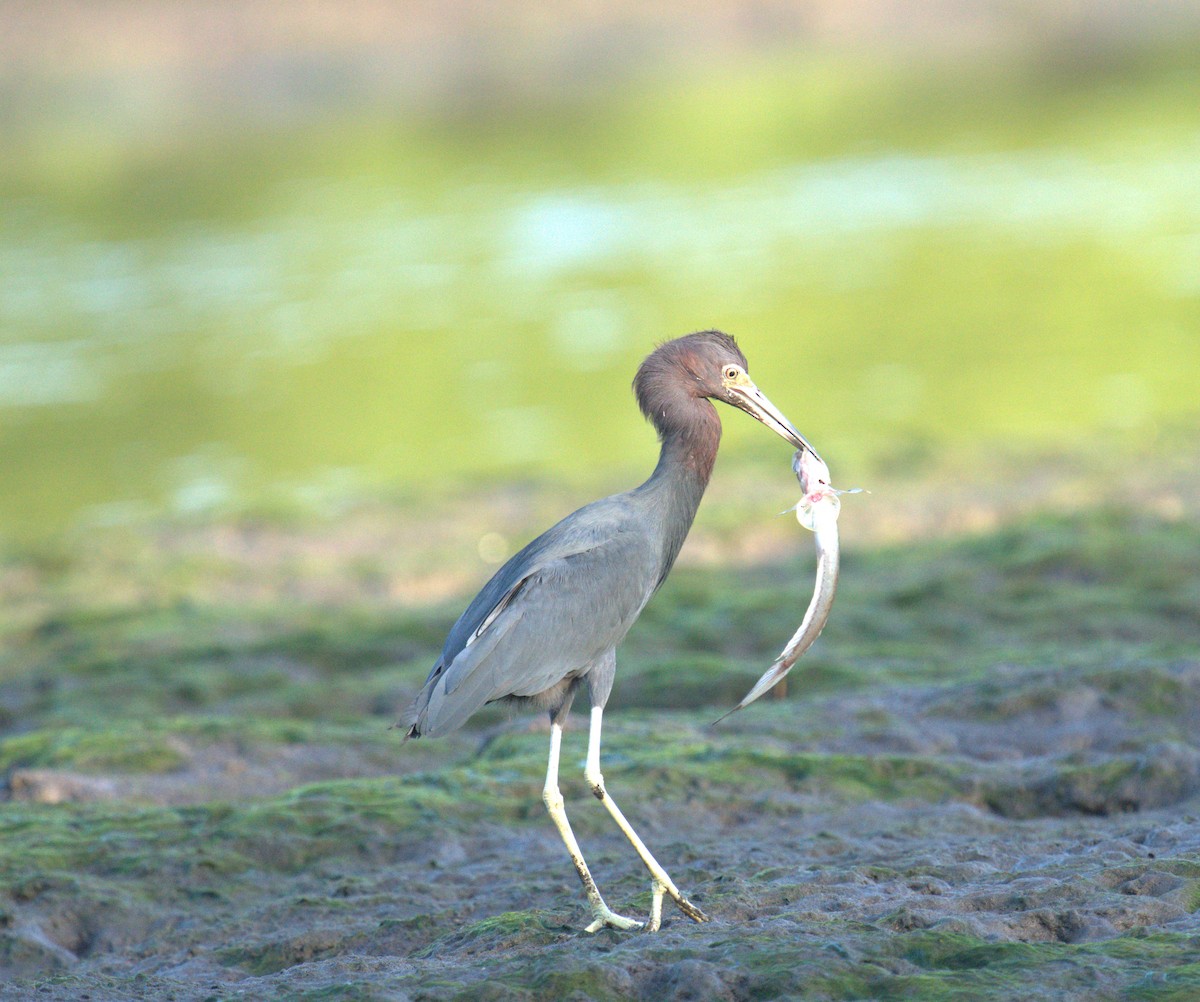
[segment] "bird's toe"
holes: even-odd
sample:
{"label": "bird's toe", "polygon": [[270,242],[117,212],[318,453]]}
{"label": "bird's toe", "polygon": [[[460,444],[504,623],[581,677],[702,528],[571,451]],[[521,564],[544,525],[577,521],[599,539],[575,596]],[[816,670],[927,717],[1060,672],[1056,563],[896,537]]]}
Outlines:
{"label": "bird's toe", "polygon": [[641,929],[645,926],[643,922],[620,915],[606,908],[603,912],[598,912],[594,920],[585,928],[585,932],[594,933],[606,927],[627,931]]}

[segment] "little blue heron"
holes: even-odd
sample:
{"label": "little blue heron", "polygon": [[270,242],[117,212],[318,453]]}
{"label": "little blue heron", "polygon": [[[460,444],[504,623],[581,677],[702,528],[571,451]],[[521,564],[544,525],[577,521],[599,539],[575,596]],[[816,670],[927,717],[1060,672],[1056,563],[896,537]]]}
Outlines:
{"label": "little blue heron", "polygon": [[[481,706],[501,699],[550,711],[550,758],[542,797],[578,872],[594,916],[589,932],[605,927],[656,930],[660,926],[663,895],[669,895],[685,915],[700,923],[706,915],[682,895],[607,793],[600,767],[601,720],[616,672],[615,649],[668,574],[688,532],[713,469],[722,427],[712,399],[743,409],[798,449],[814,450],[747,376],[747,360],[731,336],[711,329],[664,342],[643,361],[632,383],[639,407],[658,432],[662,452],[650,479],[632,490],[588,504],[559,522],[509,559],[486,584],[452,628],[440,656],[420,692],[399,721],[408,738],[442,735],[460,726]],[[558,781],[562,728],[577,690],[586,680],[592,708],[584,778],[633,846],[652,878],[652,904],[649,919],[644,923],[612,912],[600,895],[568,822]]]}

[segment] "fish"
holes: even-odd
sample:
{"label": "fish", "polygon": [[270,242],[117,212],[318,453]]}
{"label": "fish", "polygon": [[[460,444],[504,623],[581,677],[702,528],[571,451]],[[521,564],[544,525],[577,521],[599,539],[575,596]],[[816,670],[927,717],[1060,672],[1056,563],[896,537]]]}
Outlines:
{"label": "fish", "polygon": [[814,533],[817,558],[817,567],[813,595],[800,625],[774,662],[737,706],[718,719],[717,723],[753,702],[783,679],[798,660],[820,635],[831,613],[839,576],[839,544],[838,521],[841,493],[857,493],[859,489],[840,491],[833,488],[828,468],[824,461],[810,450],[798,450],[793,457],[792,467],[798,479],[803,495],[793,510],[800,525]]}

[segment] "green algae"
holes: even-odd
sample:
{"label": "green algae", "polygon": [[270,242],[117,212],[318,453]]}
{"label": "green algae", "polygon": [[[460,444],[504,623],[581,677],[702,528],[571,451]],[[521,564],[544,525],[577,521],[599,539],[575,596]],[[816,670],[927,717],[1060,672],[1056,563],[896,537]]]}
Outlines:
{"label": "green algae", "polygon": [[623,1002],[628,999],[631,979],[626,976],[621,978],[620,973],[599,965],[579,969],[547,972],[536,978],[533,984],[534,997],[538,999],[585,999],[600,1002]]}
{"label": "green algae", "polygon": [[44,730],[0,739],[0,771],[21,767],[68,767],[84,771],[163,772],[178,768],[185,763],[185,756],[169,739],[169,732],[147,733],[139,727],[92,731],[76,728]]}
{"label": "green algae", "polygon": [[952,970],[973,969],[1000,964],[1030,967],[1052,952],[1062,953],[1062,948],[1057,945],[1006,942],[994,943],[981,942],[978,938],[955,933],[917,931],[908,934],[897,941],[895,954],[922,968]]}
{"label": "green algae", "polygon": [[1200,996],[1200,963],[1184,963],[1170,969],[1149,973],[1129,987],[1125,996],[1131,1002],[1145,1000],[1145,1002],[1191,1002]]}
{"label": "green algae", "polygon": [[756,681],[760,672],[743,664],[739,665],[725,657],[694,651],[686,654],[665,655],[641,666],[621,679],[622,684],[615,689],[610,704],[614,711],[630,707],[657,709],[699,708],[727,703],[735,704]]}
{"label": "green algae", "polygon": [[799,792],[819,793],[844,801],[914,797],[935,801],[969,793],[970,783],[960,767],[926,757],[898,755],[865,755],[787,751],[771,747],[754,747],[713,739],[699,741],[691,734],[672,741],[663,729],[657,730],[657,742],[649,746],[618,736],[609,741],[612,765],[606,765],[606,775],[628,787],[666,791],[673,787],[690,790],[693,797],[707,794],[725,801],[751,798],[781,786]]}
{"label": "green algae", "polygon": [[33,767],[63,768],[86,773],[161,773],[184,768],[195,751],[214,746],[230,746],[242,752],[278,745],[330,746],[356,749],[362,753],[394,756],[396,740],[379,721],[359,721],[351,725],[287,718],[176,716],[170,718],[115,724],[99,724],[89,729],[78,726],[64,728],[48,727],[0,739],[0,771]]}
{"label": "green algae", "polygon": [[394,997],[393,993],[386,989],[378,987],[365,980],[297,992],[292,996],[301,1002],[390,1002]]}
{"label": "green algae", "polygon": [[[1048,996],[1052,992],[1089,999],[1158,998],[1155,994],[1141,995],[1149,986],[1190,984],[1195,965],[1187,961],[1195,947],[1195,937],[1177,935],[1129,936],[1088,944],[989,942],[969,935],[937,930],[919,930],[896,936],[883,951],[869,950],[863,960],[832,976],[820,976],[812,983],[829,999],[924,999],[964,1001],[977,998],[1016,999]],[[920,974],[893,969],[893,958],[921,968]],[[1119,988],[1115,985],[1132,976],[1133,988]],[[1125,978],[1111,976],[1124,968]],[[1140,970],[1154,970],[1143,976]]]}
{"label": "green algae", "polygon": [[96,878],[100,880],[147,881],[146,893],[159,893],[154,877],[170,878],[172,888],[206,892],[213,879],[241,877],[259,868],[282,873],[296,873],[316,860],[380,854],[423,823],[445,825],[457,819],[476,818],[496,808],[483,791],[471,798],[458,797],[415,780],[348,780],[300,787],[285,796],[239,804],[215,804],[181,808],[130,809],[120,805],[6,805],[0,815],[0,838],[9,849],[0,860],[0,889],[15,893],[35,874],[38,880]]}

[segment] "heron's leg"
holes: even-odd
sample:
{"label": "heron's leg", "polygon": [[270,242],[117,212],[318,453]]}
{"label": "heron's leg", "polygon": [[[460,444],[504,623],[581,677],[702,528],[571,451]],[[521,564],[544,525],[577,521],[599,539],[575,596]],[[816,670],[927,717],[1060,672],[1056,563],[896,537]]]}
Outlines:
{"label": "heron's leg", "polygon": [[565,810],[564,801],[558,783],[558,777],[562,729],[561,723],[551,722],[551,740],[547,773],[543,794],[543,801],[565,844],[577,871],[594,915],[594,920],[585,930],[593,933],[606,925],[621,929],[639,929],[644,923],[614,913],[605,903],[594,881],[570,826]]}
{"label": "heron's leg", "polygon": [[664,893],[670,896],[686,916],[697,922],[707,921],[707,916],[683,896],[664,869],[655,859],[606,790],[599,763],[601,727],[603,710],[602,706],[592,706],[591,719],[585,775],[594,795],[602,802],[632,845],[652,877],[652,900],[651,913],[645,929],[655,932],[660,926],[662,901]]}

